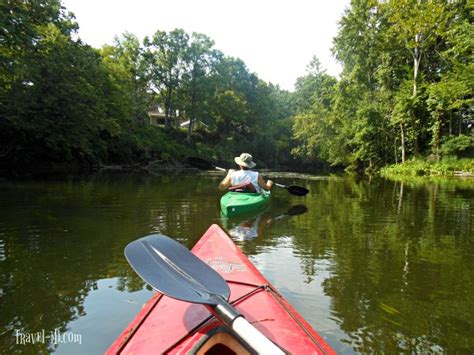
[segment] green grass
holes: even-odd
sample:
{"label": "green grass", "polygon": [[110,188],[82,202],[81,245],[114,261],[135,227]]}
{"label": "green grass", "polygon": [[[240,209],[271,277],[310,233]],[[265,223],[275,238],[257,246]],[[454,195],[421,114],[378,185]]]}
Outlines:
{"label": "green grass", "polygon": [[470,158],[457,159],[455,158],[446,158],[438,162],[418,159],[411,160],[401,164],[396,164],[385,167],[381,169],[380,173],[383,177],[387,177],[389,178],[397,176],[418,177],[427,176],[425,177],[434,176],[452,176],[456,175],[455,173],[460,172],[474,174],[474,159]]}

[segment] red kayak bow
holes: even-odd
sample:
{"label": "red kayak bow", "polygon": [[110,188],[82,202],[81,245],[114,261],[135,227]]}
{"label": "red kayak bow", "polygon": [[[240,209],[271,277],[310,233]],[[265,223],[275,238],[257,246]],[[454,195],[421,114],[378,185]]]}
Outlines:
{"label": "red kayak bow", "polygon": [[[229,303],[239,312],[262,334],[286,353],[299,354],[335,354],[322,338],[269,283],[219,226],[213,224],[194,247],[191,252],[223,277],[230,288]],[[154,353],[187,354],[228,353],[230,348],[235,353],[252,353],[247,344],[207,308],[200,304],[186,302],[171,298],[158,291],[105,353],[110,354],[149,354]]]}

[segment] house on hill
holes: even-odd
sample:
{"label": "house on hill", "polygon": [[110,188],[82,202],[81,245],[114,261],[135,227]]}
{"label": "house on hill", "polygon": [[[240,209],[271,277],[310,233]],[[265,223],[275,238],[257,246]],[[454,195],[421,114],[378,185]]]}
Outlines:
{"label": "house on hill", "polygon": [[[197,129],[198,128],[208,128],[208,125],[200,120],[198,120],[196,119],[193,124],[193,128]],[[188,120],[186,121],[181,123],[180,126],[180,127],[185,128],[189,127],[190,120]]]}
{"label": "house on hill", "polygon": [[[149,120],[149,124],[155,126],[164,126],[165,124],[165,111],[161,107],[157,105],[152,110],[148,111]],[[173,114],[170,118],[171,122],[171,125],[175,127],[179,127],[185,120],[183,111],[176,110],[174,116]]]}
{"label": "house on hill", "polygon": [[[149,124],[155,126],[165,126],[165,113],[164,109],[157,105],[152,110],[148,111],[149,120]],[[184,117],[184,111],[176,110],[175,115],[170,118],[172,127],[178,127],[185,128],[189,127],[190,120]],[[196,119],[194,122],[193,127],[194,129],[201,128],[208,128],[207,124],[200,120]]]}

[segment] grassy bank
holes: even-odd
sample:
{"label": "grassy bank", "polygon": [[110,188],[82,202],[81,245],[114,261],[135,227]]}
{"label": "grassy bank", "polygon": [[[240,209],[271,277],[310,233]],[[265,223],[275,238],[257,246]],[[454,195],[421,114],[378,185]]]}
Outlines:
{"label": "grassy bank", "polygon": [[390,178],[400,176],[415,177],[428,176],[457,176],[474,177],[474,159],[470,158],[457,159],[453,158],[447,158],[438,162],[418,159],[411,160],[404,163],[396,164],[385,167],[381,169],[380,174],[384,177]]}

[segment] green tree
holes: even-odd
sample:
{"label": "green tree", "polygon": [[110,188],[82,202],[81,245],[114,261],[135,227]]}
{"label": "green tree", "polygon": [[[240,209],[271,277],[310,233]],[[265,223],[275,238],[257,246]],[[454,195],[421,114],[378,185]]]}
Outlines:
{"label": "green tree", "polygon": [[215,99],[215,115],[217,119],[217,131],[221,138],[224,139],[229,138],[231,132],[238,132],[243,133],[246,129],[246,123],[248,116],[248,111],[247,102],[245,98],[237,92],[232,90],[229,90],[218,93]]}
{"label": "green tree", "polygon": [[187,137],[188,142],[190,142],[192,133],[196,118],[197,116],[202,120],[204,115],[208,112],[208,99],[212,92],[212,81],[208,79],[215,70],[215,65],[221,55],[221,53],[213,49],[214,43],[211,39],[204,35],[197,33],[192,33],[185,59],[187,64],[187,69],[183,77],[183,84],[184,108],[189,118],[189,123]]}
{"label": "green tree", "polygon": [[307,69],[307,75],[298,79],[296,83],[296,90],[294,94],[295,105],[297,108],[297,113],[294,119],[293,132],[293,136],[300,144],[291,151],[297,156],[311,160],[320,159],[330,161],[331,133],[333,130],[331,119],[332,109],[332,103],[334,96],[336,83],[336,79],[325,73],[316,57],[313,58]]}
{"label": "green tree", "polygon": [[[236,153],[232,150],[240,150],[240,146],[239,142],[244,142],[243,136],[248,137],[252,131],[251,126],[251,105],[255,99],[256,87],[258,84],[258,78],[249,72],[243,61],[230,57],[222,57],[216,64],[214,74],[210,77],[214,91],[210,103],[212,110],[211,114],[212,124],[215,128],[218,137],[222,147],[218,145],[217,149],[223,151],[225,155],[231,156]],[[248,142],[244,145],[248,147]]]}
{"label": "green tree", "polygon": [[337,144],[332,160],[360,167],[377,167],[397,160],[405,161],[409,154],[417,155],[431,151],[439,158],[440,145],[449,129],[449,135],[453,130],[453,122],[457,122],[462,128],[462,117],[469,116],[472,97],[472,53],[472,19],[466,1],[455,2],[410,0],[381,2],[373,0],[354,0],[341,20],[339,33],[334,40],[334,53],[343,65],[343,71],[334,100],[332,134]]}
{"label": "green tree", "polygon": [[331,154],[331,162],[362,169],[369,167],[376,168],[386,162],[390,148],[389,139],[390,132],[387,128],[390,116],[385,107],[389,102],[393,94],[391,88],[397,85],[397,73],[393,65],[393,58],[385,54],[383,50],[387,45],[391,46],[389,52],[395,52],[399,49],[386,39],[386,32],[388,27],[386,14],[379,6],[377,1],[370,0],[352,1],[351,8],[347,10],[340,22],[340,30],[334,41],[334,53],[343,66],[342,78],[338,84],[334,100],[333,117],[333,148]]}
{"label": "green tree", "polygon": [[21,142],[24,138],[21,132],[16,128],[24,118],[16,109],[21,110],[22,103],[19,99],[23,92],[31,88],[33,84],[29,67],[32,62],[31,57],[36,51],[46,29],[50,24],[56,27],[61,34],[67,36],[77,28],[72,15],[66,14],[59,0],[22,1],[18,0],[0,2],[0,142],[0,157],[7,160],[16,154],[15,150],[22,149]]}
{"label": "green tree", "polygon": [[[40,161],[47,161],[93,163],[106,157],[106,144],[103,137],[116,134],[119,129],[117,119],[121,114],[108,104],[107,95],[111,89],[107,74],[101,64],[101,59],[97,51],[70,37],[76,27],[71,16],[66,16],[57,1],[40,2],[41,11],[36,8],[36,3],[12,1],[6,4],[12,7],[10,12],[6,7],[1,8],[12,16],[21,18],[25,27],[28,22],[33,25],[19,37],[15,37],[18,41],[11,48],[21,55],[15,59],[14,66],[8,59],[4,68],[10,66],[11,76],[2,93],[1,135],[3,139],[2,155],[5,162],[24,164]],[[32,10],[30,16],[46,13],[43,23],[38,23],[38,19],[24,17],[27,12],[24,8]],[[7,52],[9,47],[2,44],[2,48]],[[19,7],[26,12],[19,11]],[[12,23],[18,23],[12,19]]]}
{"label": "green tree", "polygon": [[[31,58],[32,62],[29,66],[30,84],[16,92],[15,98],[11,101],[10,112],[16,111],[19,115],[15,121],[15,128],[23,139],[22,148],[29,152],[42,150],[45,157],[59,161],[63,160],[94,161],[105,157],[104,134],[115,135],[119,129],[117,121],[121,114],[115,111],[106,99],[111,88],[106,74],[101,65],[101,58],[95,49],[71,42],[69,38],[58,33],[55,27],[51,26],[45,31],[40,48]],[[21,103],[21,110],[17,107]]]}
{"label": "green tree", "polygon": [[[452,5],[451,11],[458,15],[451,17],[450,29],[446,32],[446,42],[450,44],[441,53],[441,57],[449,69],[442,73],[439,81],[431,85],[428,89],[428,96],[427,103],[431,116],[430,129],[432,134],[431,145],[432,152],[439,161],[441,154],[441,143],[445,137],[444,141],[448,142],[456,131],[461,136],[463,132],[464,121],[465,117],[472,116],[472,108],[474,101],[474,55],[472,49],[474,45],[474,27],[472,23],[472,16],[469,12],[469,7],[459,2]],[[449,148],[444,150],[448,152]]]}
{"label": "green tree", "polygon": [[[412,101],[415,101],[419,91],[420,74],[424,71],[425,76],[429,71],[435,69],[430,65],[421,66],[423,62],[429,62],[430,58],[430,51],[435,50],[437,45],[446,31],[449,17],[445,1],[404,0],[396,1],[389,1],[385,5],[389,14],[390,28],[390,38],[397,39],[410,55],[412,59],[412,72],[410,76],[412,83]],[[402,162],[405,162],[405,156],[406,124],[412,125],[413,130],[413,142],[415,155],[420,154],[420,146],[419,137],[422,126],[422,121],[420,117],[410,115],[406,111],[409,121],[400,120],[400,126],[402,150]]]}
{"label": "green tree", "polygon": [[116,36],[114,40],[114,45],[107,45],[102,48],[101,53],[103,58],[103,62],[111,72],[110,76],[122,90],[124,98],[126,97],[131,109],[130,117],[126,117],[135,121],[139,124],[143,124],[147,117],[147,113],[150,105],[150,96],[147,91],[149,86],[148,84],[150,80],[147,64],[144,57],[144,50],[136,36],[130,33],[124,33],[121,38]]}
{"label": "green tree", "polygon": [[165,108],[165,127],[171,127],[171,117],[174,117],[177,109],[175,103],[178,89],[181,84],[186,68],[186,64],[185,57],[188,50],[189,42],[189,36],[183,29],[176,29],[168,33],[165,31],[157,31],[152,38],[145,37],[144,42],[146,50],[145,56],[149,64],[151,83],[151,87],[158,95]]}

